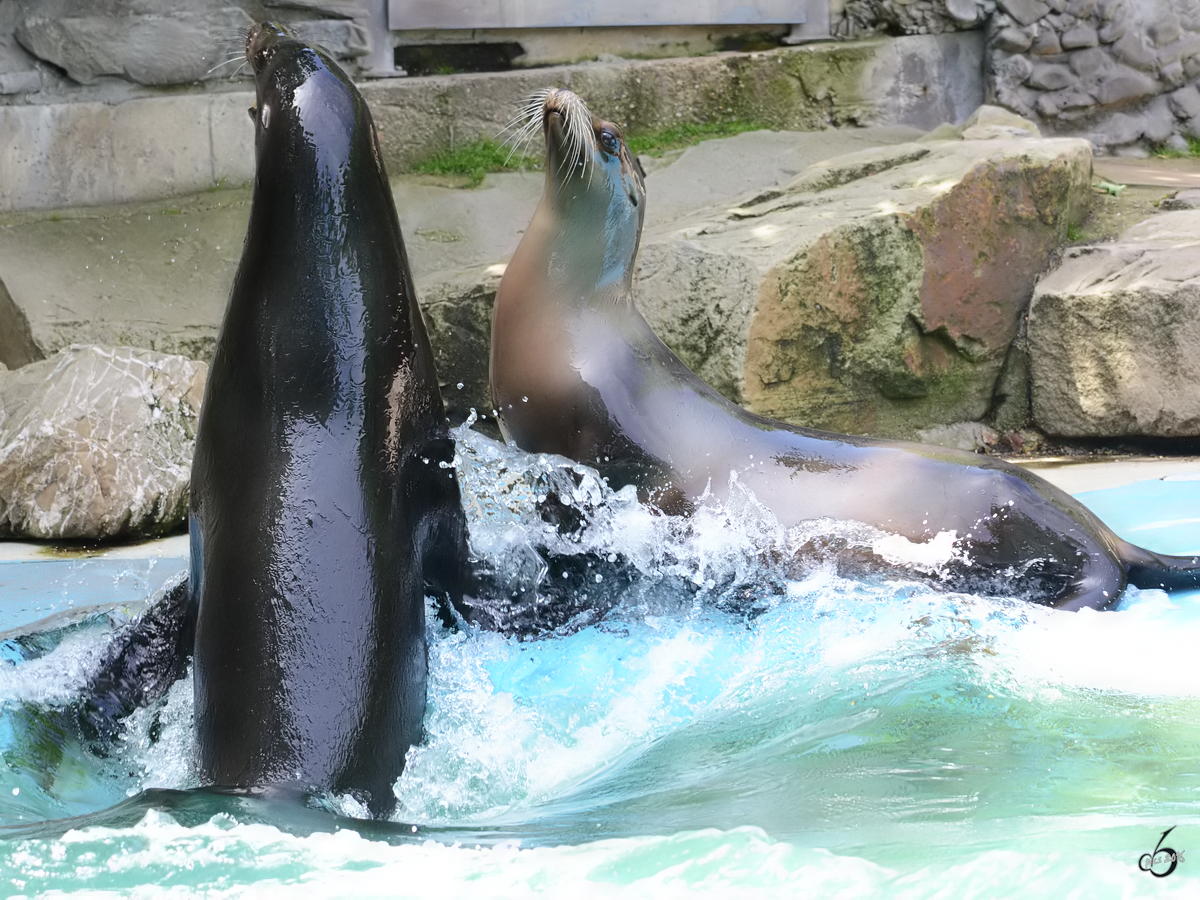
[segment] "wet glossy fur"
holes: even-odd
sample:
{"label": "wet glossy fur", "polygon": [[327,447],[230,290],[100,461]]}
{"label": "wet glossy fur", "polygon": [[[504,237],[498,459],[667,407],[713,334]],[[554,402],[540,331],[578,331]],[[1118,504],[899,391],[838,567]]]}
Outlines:
{"label": "wet glossy fur", "polygon": [[199,770],[205,784],[231,787],[291,783],[303,789],[356,793],[375,813],[388,812],[407,749],[421,738],[426,686],[424,581],[440,582],[451,591],[464,566],[466,533],[437,379],[370,113],[352,82],[322,50],[302,44],[271,26],[258,26],[249,37],[247,54],[256,73],[256,176],[247,238],[210,370],[191,477],[192,596],[198,607],[195,646],[195,709]]}

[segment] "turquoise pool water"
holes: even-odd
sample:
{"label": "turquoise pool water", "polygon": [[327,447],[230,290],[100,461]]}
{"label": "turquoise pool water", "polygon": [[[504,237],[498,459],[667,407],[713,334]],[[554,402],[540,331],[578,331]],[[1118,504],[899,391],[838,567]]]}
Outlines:
{"label": "turquoise pool water", "polygon": [[[684,523],[659,517],[582,476],[574,494],[597,510],[589,546],[621,551],[649,573],[699,584],[701,593],[685,600],[649,592],[629,594],[604,622],[540,641],[429,628],[431,676],[426,742],[410,752],[396,822],[363,822],[349,798],[326,797],[321,808],[297,808],[191,790],[191,681],[178,684],[161,708],[136,715],[122,744],[100,759],[50,729],[40,712],[70,700],[113,626],[184,565],[184,559],[0,562],[0,629],[58,613],[50,651],[33,660],[10,648],[0,671],[0,896],[270,897],[541,896],[1137,897],[1196,896],[1200,865],[1200,598],[1133,590],[1118,612],[1063,614],[1009,600],[945,594],[911,583],[855,583],[818,570],[789,580],[750,550],[787,544],[749,500]],[[533,499],[566,474],[551,461],[517,455],[482,438],[464,436],[463,471],[476,549],[512,564],[537,566],[527,548]],[[1080,496],[1131,540],[1168,552],[1200,551],[1200,481],[1154,481]],[[1137,861],[1174,825],[1166,843],[1184,856],[1166,879],[1140,870]]]}

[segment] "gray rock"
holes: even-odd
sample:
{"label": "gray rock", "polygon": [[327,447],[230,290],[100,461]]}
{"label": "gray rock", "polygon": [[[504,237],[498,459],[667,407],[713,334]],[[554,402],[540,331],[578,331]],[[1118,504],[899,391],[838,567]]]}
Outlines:
{"label": "gray rock", "polygon": [[354,59],[368,55],[371,51],[371,40],[369,32],[362,26],[352,21],[327,19],[315,21],[300,22],[292,26],[297,35],[307,41],[319,44],[329,51],[335,58],[342,60]]}
{"label": "gray rock", "polygon": [[974,0],[945,0],[945,7],[950,16],[958,22],[966,24],[972,24],[979,20],[981,13]]}
{"label": "gray rock", "polygon": [[1165,97],[1158,97],[1149,104],[1141,114],[1143,124],[1142,135],[1144,139],[1155,145],[1161,145],[1175,132],[1176,120]]}
{"label": "gray rock", "polygon": [[1080,23],[1065,31],[1061,37],[1061,45],[1066,50],[1096,47],[1100,41],[1095,27],[1086,23]]}
{"label": "gray rock", "polygon": [[1078,79],[1068,66],[1057,64],[1040,63],[1034,66],[1033,72],[1026,82],[1030,86],[1050,91],[1057,91],[1074,85]]}
{"label": "gray rock", "polygon": [[1015,20],[1023,25],[1029,25],[1047,15],[1050,11],[1050,7],[1040,0],[997,0],[998,6],[1003,9]]}
{"label": "gray rock", "polygon": [[[1052,12],[1039,23],[1039,27],[1045,30],[1051,30],[1061,35],[1065,31],[1074,25],[1075,21],[1073,17],[1063,14],[1061,10]],[[1062,0],[1057,0],[1057,3],[1065,9],[1065,2]],[[1052,7],[1056,4],[1051,3]]]}
{"label": "gray rock", "polygon": [[1081,77],[1090,77],[1111,67],[1111,61],[1107,53],[1097,48],[1077,50],[1069,55],[1069,64],[1073,71]]}
{"label": "gray rock", "polygon": [[207,366],[184,358],[131,349],[75,346],[50,359],[0,374],[0,536],[45,539],[103,539],[153,536],[179,529],[185,522],[192,451]]}
{"label": "gray rock", "polygon": [[453,425],[458,425],[467,420],[473,410],[481,417],[479,427],[491,421],[489,359],[492,313],[502,267],[495,266],[453,273],[441,273],[436,281],[428,282],[419,295],[423,316],[429,335],[440,379],[440,388],[447,415]]}
{"label": "gray rock", "polygon": [[1000,438],[995,430],[979,422],[961,422],[936,426],[918,431],[914,436],[918,441],[970,452],[981,452],[996,445]]}
{"label": "gray rock", "polygon": [[1169,45],[1158,48],[1156,54],[1160,66],[1169,64],[1195,55],[1200,52],[1200,35],[1190,35]]}
{"label": "gray rock", "polygon": [[1070,0],[1067,5],[1066,11],[1077,18],[1091,18],[1096,9],[1096,0]]}
{"label": "gray rock", "polygon": [[1163,88],[1159,82],[1145,74],[1127,66],[1117,66],[1104,74],[1092,92],[1101,105],[1108,106],[1128,103],[1155,95]]}
{"label": "gray rock", "polygon": [[[1200,208],[1200,188],[1189,188],[1177,192],[1173,195],[1161,201],[1159,207],[1161,211],[1195,210]],[[1183,145],[1182,149],[1186,149],[1187,145],[1186,141],[1182,141]]]}
{"label": "gray rock", "polygon": [[17,35],[23,46],[39,58],[65,70],[72,79],[82,84],[91,84],[104,75],[119,75],[143,85],[170,85],[223,77],[223,73],[215,67],[240,52],[240,41],[233,37],[243,33],[254,22],[241,8],[229,7],[221,10],[198,12],[178,12],[172,15],[87,16],[55,18],[27,18],[18,28]]}
{"label": "gray rock", "polygon": [[[659,309],[671,307],[670,322],[711,323],[714,316],[727,323],[721,339],[676,342],[668,326],[663,337],[687,363],[737,401],[760,413],[814,426],[861,433],[908,434],[935,423],[978,419],[987,411],[1029,288],[1087,199],[1091,156],[1085,141],[1021,139],[918,144],[928,151],[922,158],[877,170],[878,153],[841,157],[812,167],[789,186],[727,212],[710,208],[676,223],[647,229],[635,294],[639,306],[656,328],[661,328]],[[888,197],[889,209],[881,215],[879,197]],[[907,151],[892,147],[893,159],[902,160]],[[866,176],[845,181],[842,172]]]}
{"label": "gray rock", "polygon": [[1183,153],[1187,153],[1190,149],[1189,141],[1180,134],[1174,133],[1164,142],[1164,146],[1176,151]]}
{"label": "gray rock", "polygon": [[943,123],[922,137],[918,138],[918,142],[923,143],[947,140],[962,140],[961,128],[947,123]]}
{"label": "gray rock", "polygon": [[1171,93],[1167,98],[1170,108],[1179,118],[1188,119],[1200,116],[1200,92],[1195,85],[1188,85]]}
{"label": "gray rock", "polygon": [[1012,86],[1001,83],[992,85],[989,94],[989,102],[993,102],[1023,116],[1036,116],[1035,105],[1039,93],[1035,90],[1017,86]]}
{"label": "gray rock", "polygon": [[1160,47],[1165,46],[1179,39],[1182,35],[1183,31],[1178,19],[1172,11],[1168,9],[1151,19],[1147,23],[1147,35],[1155,45]]}
{"label": "gray rock", "polygon": [[1012,85],[1018,85],[1024,83],[1034,71],[1034,65],[1026,56],[994,53],[992,57],[993,76],[1000,82]]}
{"label": "gray rock", "polygon": [[1155,71],[1158,66],[1158,55],[1148,44],[1144,33],[1138,30],[1131,30],[1111,45],[1111,51],[1115,59],[1132,67],[1146,71]]}
{"label": "gray rock", "polygon": [[995,127],[1007,129],[1014,133],[1024,133],[1018,136],[1033,137],[1041,137],[1041,132],[1035,123],[1004,108],[986,104],[979,107],[964,123],[962,127],[964,132],[968,129],[984,127]]}
{"label": "gray rock", "polygon": [[1106,24],[1098,30],[1098,39],[1105,44],[1110,44],[1119,40],[1124,37],[1128,30],[1128,23],[1124,19]]}
{"label": "gray rock", "polygon": [[1182,84],[1186,78],[1182,62],[1177,60],[1164,66],[1159,73],[1159,79],[1166,87],[1176,87]]}
{"label": "gray rock", "polygon": [[41,73],[35,70],[27,70],[18,72],[11,72],[0,74],[0,94],[9,95],[21,93],[31,93],[40,90],[42,83]]}
{"label": "gray rock", "polygon": [[1088,94],[1076,89],[1068,89],[1044,94],[1037,99],[1036,106],[1038,113],[1047,118],[1053,118],[1062,116],[1066,114],[1083,112],[1092,108],[1096,105],[1096,101]]}
{"label": "gray rock", "polygon": [[997,49],[1011,53],[1022,53],[1031,47],[1033,40],[1033,36],[1023,29],[1015,27],[1008,27],[1000,30],[991,38],[991,45]]}
{"label": "gray rock", "polygon": [[1103,129],[1098,135],[1099,141],[1104,145],[1112,147],[1130,144],[1140,139],[1144,132],[1145,126],[1143,117],[1137,114],[1115,113],[1103,122]]}
{"label": "gray rock", "polygon": [[1200,231],[1200,210],[1162,213],[1129,230],[1117,242],[1071,249],[1060,267],[1037,284],[1029,314],[1033,420],[1047,433],[1068,437],[1196,437],[1200,432],[1200,341],[1200,258],[1195,251],[1195,237]]}
{"label": "gray rock", "polygon": [[1058,56],[1063,50],[1058,33],[1052,29],[1041,29],[1034,41],[1030,52],[1036,56]]}

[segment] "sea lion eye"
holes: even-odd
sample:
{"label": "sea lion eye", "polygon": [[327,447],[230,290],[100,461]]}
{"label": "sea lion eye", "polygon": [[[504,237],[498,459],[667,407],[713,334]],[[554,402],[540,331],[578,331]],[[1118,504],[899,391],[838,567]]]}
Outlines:
{"label": "sea lion eye", "polygon": [[607,128],[600,130],[598,135],[599,141],[603,149],[608,153],[615,156],[619,151],[619,140],[616,134]]}

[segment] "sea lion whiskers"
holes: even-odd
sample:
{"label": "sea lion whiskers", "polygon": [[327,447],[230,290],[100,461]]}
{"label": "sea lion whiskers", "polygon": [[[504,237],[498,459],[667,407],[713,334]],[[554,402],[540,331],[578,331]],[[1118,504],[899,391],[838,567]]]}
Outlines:
{"label": "sea lion whiskers", "polygon": [[506,160],[506,164],[520,151],[532,143],[540,130],[543,122],[542,111],[546,98],[557,89],[548,88],[537,92],[528,98],[521,106],[516,114],[499,132],[498,137],[510,132],[509,136],[502,141],[502,145],[506,144],[510,145],[510,152]]}
{"label": "sea lion whiskers", "polygon": [[[204,77],[208,76],[220,69],[237,61],[244,65],[248,62],[246,51],[254,25],[223,29],[214,35],[216,39],[222,46],[228,57],[206,71]],[[226,77],[232,79],[237,78],[243,70],[241,64]]]}
{"label": "sea lion whiskers", "polygon": [[[594,131],[594,119],[581,99],[569,90],[552,87],[535,92],[523,103],[514,117],[501,132],[515,131],[510,139],[513,150],[509,158],[522,146],[532,141],[540,129],[544,130],[548,113],[555,112],[561,116],[565,125],[566,151],[558,162],[557,169],[559,173],[566,173],[577,167],[583,168],[586,154],[597,149]],[[591,172],[589,168],[588,174],[590,186]]]}
{"label": "sea lion whiskers", "polygon": [[238,77],[244,66],[249,65],[243,52],[238,52],[237,54],[226,60],[215,65],[204,73],[206,77],[219,69],[236,62],[240,65],[227,76],[231,79]]}

